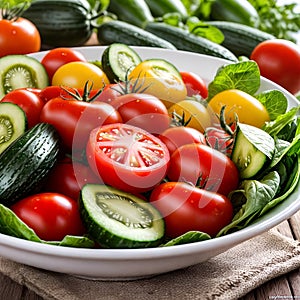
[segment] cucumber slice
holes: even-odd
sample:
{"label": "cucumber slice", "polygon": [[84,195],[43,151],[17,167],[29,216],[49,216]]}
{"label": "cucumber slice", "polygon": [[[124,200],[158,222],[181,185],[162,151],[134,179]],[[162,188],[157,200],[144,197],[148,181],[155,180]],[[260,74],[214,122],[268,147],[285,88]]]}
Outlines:
{"label": "cucumber slice", "polygon": [[17,105],[13,103],[7,102],[0,102],[0,154],[15,140],[24,133],[27,127],[27,120],[25,112]]}
{"label": "cucumber slice", "polygon": [[137,52],[128,46],[124,44],[118,43],[114,43],[107,47],[104,51],[101,58],[103,71],[105,72],[111,82],[118,81],[126,81],[126,76],[135,66],[141,62],[141,59]]}
{"label": "cucumber slice", "polygon": [[105,185],[97,184],[87,184],[82,188],[79,199],[80,209],[83,222],[88,231],[89,235],[103,247],[112,248],[131,248],[154,247],[159,245],[164,237],[165,227],[164,221],[160,213],[149,203],[133,195]]}
{"label": "cucumber slice", "polygon": [[18,88],[22,88],[26,87],[33,88],[39,88],[41,89],[49,85],[49,80],[48,75],[43,65],[36,59],[32,57],[24,55],[8,55],[0,58],[0,99],[9,92]]}
{"label": "cucumber slice", "polygon": [[274,154],[275,150],[275,144],[274,140],[268,133],[261,129],[253,126],[239,123],[237,125],[235,140],[232,153],[231,158],[236,165],[239,170],[241,179],[245,179],[250,178],[256,175],[263,167],[267,161],[271,160]]}

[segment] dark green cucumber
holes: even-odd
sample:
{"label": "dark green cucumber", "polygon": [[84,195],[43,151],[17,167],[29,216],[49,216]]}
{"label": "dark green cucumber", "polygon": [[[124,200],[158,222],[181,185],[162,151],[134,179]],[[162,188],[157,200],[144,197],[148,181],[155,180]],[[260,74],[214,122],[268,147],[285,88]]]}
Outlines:
{"label": "dark green cucumber", "polygon": [[253,27],[258,27],[260,18],[258,13],[251,3],[247,0],[216,0],[212,2],[211,11],[211,19],[221,21],[228,21],[246,25]]}
{"label": "dark green cucumber", "polygon": [[43,48],[49,48],[63,46],[69,47],[80,46],[82,45],[90,38],[93,31],[92,20],[93,15],[90,4],[87,0],[36,0],[31,3],[29,8],[24,12],[23,17],[28,19],[34,23],[40,32]]}
{"label": "dark green cucumber", "polygon": [[149,203],[133,195],[105,185],[97,184],[87,184],[81,189],[79,200],[80,213],[84,224],[87,229],[90,236],[103,247],[110,248],[132,248],[155,247],[161,244],[165,231],[165,225],[162,217],[158,210]]}
{"label": "dark green cucumber", "polygon": [[275,144],[274,140],[268,133],[261,129],[253,126],[244,124],[238,123],[235,135],[234,143],[231,158],[236,165],[239,170],[241,179],[251,178],[260,172],[263,168],[267,162],[271,160],[274,154],[275,148]]}
{"label": "dark green cucumber", "polygon": [[200,37],[188,32],[184,29],[167,24],[165,23],[151,22],[144,28],[148,31],[170,42],[179,50],[183,50],[217,57],[225,59],[232,61],[237,61],[237,58],[231,51],[224,47],[207,39]]}
{"label": "dark green cucumber", "polygon": [[15,140],[20,136],[25,133],[27,126],[27,120],[25,112],[17,105],[13,103],[7,102],[0,102],[0,154]]}
{"label": "dark green cucumber", "polygon": [[55,164],[58,158],[59,150],[59,137],[57,132],[52,125],[44,123],[39,123],[23,134],[7,147],[0,155],[0,203],[8,206],[25,197],[40,190],[44,181],[52,168]]}
{"label": "dark green cucumber", "polygon": [[105,22],[98,27],[97,33],[98,41],[100,45],[109,45],[113,43],[121,43],[133,46],[141,46],[156,47],[170,49],[174,50],[177,48],[168,41],[161,38],[137,26],[128,23],[123,21],[115,20],[113,21]]}
{"label": "dark green cucumber", "polygon": [[32,88],[37,88],[41,89],[49,85],[49,78],[47,73],[43,65],[36,59],[32,57],[23,55],[8,55],[0,58],[0,99],[6,94],[11,91],[15,89],[27,87]]}
{"label": "dark green cucumber", "polygon": [[126,44],[114,43],[107,47],[104,51],[102,55],[101,62],[102,68],[105,73],[109,78],[110,82],[119,81],[125,81],[129,71],[142,61],[142,60],[136,51],[131,48]]}
{"label": "dark green cucumber", "polygon": [[146,24],[146,23],[154,20],[154,19],[149,8],[147,4],[144,0],[110,0],[110,5],[109,3],[108,11],[113,13],[117,16],[119,20],[124,21],[143,28]]}
{"label": "dark green cucumber", "polygon": [[188,16],[188,13],[186,8],[181,0],[145,0],[149,7],[152,13],[155,17],[160,17],[168,13],[177,13],[179,14],[184,18]]}
{"label": "dark green cucumber", "polygon": [[256,46],[260,43],[267,40],[274,39],[276,37],[268,33],[252,27],[245,25],[232,22],[222,21],[209,21],[208,24],[217,27],[224,35],[224,40],[222,45],[231,51],[237,56],[245,56],[249,57]]}

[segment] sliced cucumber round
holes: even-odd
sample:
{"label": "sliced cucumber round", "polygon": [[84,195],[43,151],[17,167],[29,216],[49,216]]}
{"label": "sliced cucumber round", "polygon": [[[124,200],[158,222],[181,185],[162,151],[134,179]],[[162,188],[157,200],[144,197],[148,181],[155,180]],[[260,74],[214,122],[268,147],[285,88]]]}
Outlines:
{"label": "sliced cucumber round", "polygon": [[133,195],[105,185],[97,184],[87,184],[82,188],[79,199],[80,209],[83,222],[87,229],[90,236],[103,247],[110,248],[139,248],[157,246],[161,243],[165,232],[165,225],[162,217],[158,210],[149,203]]}
{"label": "sliced cucumber round", "polygon": [[141,59],[137,52],[128,46],[124,44],[118,43],[114,43],[107,47],[104,51],[102,55],[102,66],[103,70],[106,74],[111,82],[118,81],[125,81],[126,77],[135,66],[141,62]]}
{"label": "sliced cucumber round", "polygon": [[7,102],[0,102],[0,154],[15,140],[24,133],[27,128],[27,120],[25,112],[17,105],[13,103]]}
{"label": "sliced cucumber round", "polygon": [[41,89],[49,85],[49,80],[48,75],[43,65],[36,59],[32,57],[24,55],[8,55],[0,58],[0,99],[9,92],[18,88],[22,88],[26,87],[33,88],[39,88]]}

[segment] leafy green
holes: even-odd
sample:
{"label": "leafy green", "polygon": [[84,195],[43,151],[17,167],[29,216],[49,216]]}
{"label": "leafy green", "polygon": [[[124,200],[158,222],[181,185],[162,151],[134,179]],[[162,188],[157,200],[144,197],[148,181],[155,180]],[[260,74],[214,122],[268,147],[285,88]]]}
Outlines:
{"label": "leafy green", "polygon": [[156,22],[163,22],[170,25],[183,29],[192,34],[205,38],[218,44],[221,44],[224,40],[224,36],[221,30],[214,26],[208,24],[200,20],[198,17],[194,16],[188,17],[184,21],[179,13],[168,13],[160,17],[155,19]]}
{"label": "leafy green", "polygon": [[190,243],[197,242],[210,239],[212,238],[207,234],[199,231],[189,231],[182,235],[173,239],[162,245],[160,246],[163,247],[178,245]]}
{"label": "leafy green", "polygon": [[286,112],[288,105],[288,101],[284,94],[281,91],[277,90],[271,90],[269,91],[265,91],[255,96],[267,109],[270,119],[273,120],[275,119]]}
{"label": "leafy green", "polygon": [[[238,230],[248,225],[261,211],[275,196],[280,184],[280,177],[277,172],[273,171],[266,175],[260,181],[256,180],[244,180],[238,190],[232,192],[229,196],[237,213],[235,215],[231,223],[223,228],[216,236],[220,236],[228,233],[232,231]],[[240,206],[242,202],[242,206]]]}
{"label": "leafy green", "polygon": [[294,1],[294,2],[287,4],[278,4],[276,0],[248,0],[255,8],[259,15],[260,19],[260,23],[258,28],[266,32],[270,33],[279,38],[290,40],[295,42],[295,33],[298,33],[300,30],[300,23],[299,2]]}
{"label": "leafy green", "polygon": [[253,61],[243,61],[232,64],[229,64],[219,68],[215,76],[213,81],[208,85],[208,101],[214,96],[220,92],[224,90],[233,89],[239,89],[251,95],[254,95],[260,87],[260,73],[258,65]]}
{"label": "leafy green", "polygon": [[31,228],[26,225],[23,221],[16,216],[12,210],[1,204],[0,205],[0,233],[26,240],[42,243],[56,245],[72,247],[79,247],[90,248],[94,246],[94,242],[87,237],[71,236],[67,236],[61,241],[49,241],[51,242],[41,240]]}

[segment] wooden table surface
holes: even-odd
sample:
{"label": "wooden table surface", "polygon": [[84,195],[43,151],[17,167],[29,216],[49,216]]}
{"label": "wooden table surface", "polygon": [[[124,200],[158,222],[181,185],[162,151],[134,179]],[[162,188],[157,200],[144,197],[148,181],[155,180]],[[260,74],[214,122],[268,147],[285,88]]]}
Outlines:
{"label": "wooden table surface", "polygon": [[[296,269],[296,270],[272,280],[262,285],[258,288],[252,291],[240,300],[246,300],[289,299],[300,299],[300,269]],[[18,284],[0,273],[0,300],[42,300],[42,298],[33,292],[29,290],[24,286]],[[276,227],[279,232],[294,239],[300,240],[300,211],[288,220],[280,224]]]}

